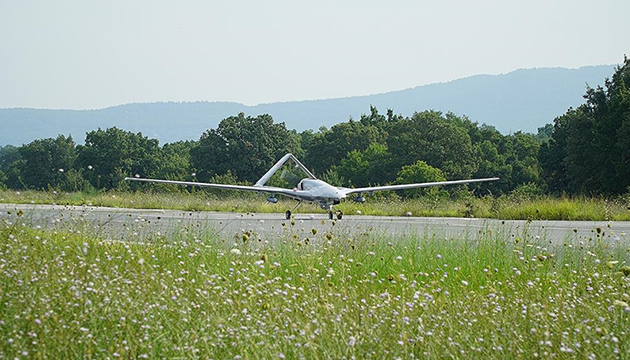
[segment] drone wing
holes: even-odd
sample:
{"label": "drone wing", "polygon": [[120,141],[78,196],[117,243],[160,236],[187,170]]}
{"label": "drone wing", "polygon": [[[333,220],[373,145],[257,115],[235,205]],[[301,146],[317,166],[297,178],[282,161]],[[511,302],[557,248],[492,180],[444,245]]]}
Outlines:
{"label": "drone wing", "polygon": [[251,191],[285,195],[293,198],[297,198],[296,190],[269,186],[252,186],[240,185],[218,184],[198,182],[177,181],[156,179],[140,178],[130,178],[128,177],[124,179],[128,181],[133,181],[155,183],[170,184],[188,186],[205,187],[228,190],[234,190]]}
{"label": "drone wing", "polygon": [[472,183],[478,182],[495,181],[500,179],[498,178],[481,178],[483,179],[478,179],[458,180],[454,181],[432,182],[426,183],[404,184],[397,185],[379,186],[372,187],[354,188],[341,188],[345,195],[356,193],[369,193],[377,191],[403,190],[405,189],[420,188],[437,186],[448,185],[454,185]]}

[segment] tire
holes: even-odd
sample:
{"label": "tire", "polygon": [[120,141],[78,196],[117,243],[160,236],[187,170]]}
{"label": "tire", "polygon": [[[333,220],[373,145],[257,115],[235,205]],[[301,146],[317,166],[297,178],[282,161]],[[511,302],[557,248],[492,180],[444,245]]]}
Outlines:
{"label": "tire", "polygon": [[288,220],[292,218],[291,217],[292,214],[290,210],[287,210],[285,214],[286,215],[286,219]]}

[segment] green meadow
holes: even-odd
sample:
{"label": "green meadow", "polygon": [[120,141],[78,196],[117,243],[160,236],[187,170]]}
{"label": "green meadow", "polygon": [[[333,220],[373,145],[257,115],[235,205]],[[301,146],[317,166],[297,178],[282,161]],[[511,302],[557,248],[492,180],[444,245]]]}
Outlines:
{"label": "green meadow", "polygon": [[[613,198],[580,197],[522,196],[481,197],[467,196],[451,199],[447,197],[427,196],[415,199],[403,199],[391,194],[387,197],[367,197],[367,201],[362,204],[348,200],[336,207],[348,215],[362,214],[367,215],[397,216],[460,217],[493,218],[511,220],[581,220],[604,221],[630,221],[630,195]],[[77,192],[70,193],[53,191],[18,191],[0,190],[0,203],[79,205],[86,205],[125,208],[170,209],[193,211],[215,211],[245,213],[282,213],[294,207],[295,201],[283,199],[276,204],[266,202],[265,197],[250,193],[218,192],[116,192],[111,191]],[[294,211],[298,213],[325,212],[315,205],[303,204]]]}
{"label": "green meadow", "polygon": [[515,236],[499,229],[488,228],[468,238],[446,239],[423,234],[394,238],[370,233],[355,237],[336,231],[311,231],[309,238],[300,238],[291,228],[282,239],[256,239],[244,231],[229,239],[215,238],[211,231],[183,225],[168,235],[157,233],[144,239],[119,241],[98,237],[80,228],[63,230],[29,227],[26,214],[12,213],[0,221],[0,358],[41,358],[64,359],[87,358],[277,359],[448,358],[484,359],[503,358],[567,358],[590,359],[630,358],[630,254],[628,245],[596,237],[589,241],[552,245],[527,233],[527,228]]}

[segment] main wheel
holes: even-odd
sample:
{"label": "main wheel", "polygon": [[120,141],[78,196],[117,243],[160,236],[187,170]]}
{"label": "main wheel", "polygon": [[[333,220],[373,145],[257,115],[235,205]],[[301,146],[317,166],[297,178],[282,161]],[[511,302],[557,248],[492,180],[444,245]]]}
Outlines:
{"label": "main wheel", "polygon": [[332,220],[333,220],[333,211],[329,211],[329,219]]}
{"label": "main wheel", "polygon": [[339,210],[339,212],[338,210],[336,216],[338,220],[341,220],[343,216],[343,212]]}
{"label": "main wheel", "polygon": [[292,214],[290,210],[287,210],[285,214],[286,216],[287,221],[289,219],[291,219],[291,216]]}

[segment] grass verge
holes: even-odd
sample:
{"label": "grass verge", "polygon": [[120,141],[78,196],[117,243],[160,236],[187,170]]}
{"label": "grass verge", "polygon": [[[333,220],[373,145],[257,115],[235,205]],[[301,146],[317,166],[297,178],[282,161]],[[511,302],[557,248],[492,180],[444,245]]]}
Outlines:
{"label": "grass verge", "polygon": [[[539,197],[531,199],[504,196],[498,198],[492,197],[457,199],[458,200],[427,198],[401,200],[397,198],[385,199],[369,199],[363,204],[347,201],[336,207],[348,215],[356,214],[388,216],[459,217],[493,218],[515,220],[579,220],[602,221],[630,221],[630,198],[626,196],[615,199],[604,199],[580,197],[572,198]],[[219,197],[200,191],[189,193],[117,192],[67,193],[52,191],[25,191],[21,192],[0,190],[0,203],[79,205],[87,205],[124,208],[170,209],[192,211],[214,211],[248,213],[282,213],[296,204],[292,200],[282,200],[276,204],[267,203],[264,198],[250,193],[240,193],[233,196],[225,195]],[[306,204],[297,208],[295,212],[323,212],[317,205]]]}
{"label": "grass verge", "polygon": [[84,234],[32,229],[13,216],[0,223],[0,358],[204,358],[227,359],[311,358],[331,359],[354,358],[578,358],[630,358],[629,254],[627,246],[599,241],[564,245],[554,248],[524,236],[511,241],[508,235],[488,229],[470,239],[444,239],[420,235],[394,239],[370,236],[348,238],[336,233],[314,233],[310,239],[287,239],[273,242],[241,240],[224,242],[210,236],[181,231],[140,243],[111,241]]}

